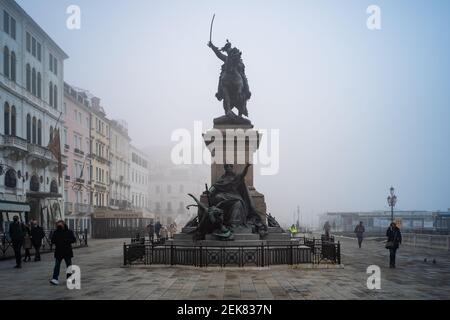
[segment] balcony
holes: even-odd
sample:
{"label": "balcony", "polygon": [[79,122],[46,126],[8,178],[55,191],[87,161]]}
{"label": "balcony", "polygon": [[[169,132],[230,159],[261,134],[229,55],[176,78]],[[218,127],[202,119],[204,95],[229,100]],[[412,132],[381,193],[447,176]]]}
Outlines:
{"label": "balcony", "polygon": [[81,150],[77,148],[75,148],[74,151],[74,153],[80,155],[80,156],[84,156],[85,153]]}
{"label": "balcony", "polygon": [[18,137],[12,136],[8,136],[2,135],[2,141],[3,139],[1,146],[4,148],[9,148],[18,150],[23,151],[28,151],[28,146],[27,148],[28,143],[26,140]]}
{"label": "balcony", "polygon": [[49,149],[38,145],[28,144],[28,151],[30,156],[36,158],[40,160],[45,160],[55,162],[57,161],[49,150]]}
{"label": "balcony", "polygon": [[86,204],[81,204],[77,203],[76,205],[75,203],[75,213],[82,214],[90,214],[92,212],[91,207],[90,205]]}

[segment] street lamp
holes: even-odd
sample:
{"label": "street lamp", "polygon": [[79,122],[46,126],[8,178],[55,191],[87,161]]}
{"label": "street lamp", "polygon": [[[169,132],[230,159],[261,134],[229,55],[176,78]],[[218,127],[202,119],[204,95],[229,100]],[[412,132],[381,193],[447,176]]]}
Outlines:
{"label": "street lamp", "polygon": [[388,204],[391,208],[391,221],[394,222],[394,208],[396,204],[397,200],[397,196],[395,194],[395,190],[392,186],[390,189],[390,194],[387,199]]}

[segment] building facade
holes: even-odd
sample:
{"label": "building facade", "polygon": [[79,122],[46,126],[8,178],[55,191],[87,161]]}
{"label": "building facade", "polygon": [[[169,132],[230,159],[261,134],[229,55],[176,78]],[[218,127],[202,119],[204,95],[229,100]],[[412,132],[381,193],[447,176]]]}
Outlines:
{"label": "building facade", "polygon": [[67,158],[67,167],[64,174],[65,184],[64,188],[65,214],[66,221],[71,229],[85,230],[86,228],[89,233],[91,228],[90,219],[91,212],[90,191],[90,169],[91,165],[90,152],[91,112],[89,98],[85,91],[77,89],[65,83],[64,86],[64,92],[63,113],[64,125],[62,133],[62,147]]}
{"label": "building facade", "polygon": [[64,60],[69,57],[24,10],[14,0],[1,0],[0,5],[0,116],[0,228],[4,228],[14,215],[20,215],[23,220],[37,219],[44,228],[51,228],[56,220],[64,218],[63,193],[63,179],[59,179],[58,162],[47,147],[54,136],[55,129],[62,129],[61,113],[63,102],[63,90]]}
{"label": "building facade", "polygon": [[128,134],[128,129],[126,121],[112,120],[110,123],[110,159],[111,163],[110,172],[110,207],[114,209],[131,209],[132,205],[130,177],[130,144],[131,140]]}
{"label": "building facade", "polygon": [[90,147],[91,167],[90,173],[91,189],[90,200],[93,206],[97,208],[107,208],[109,203],[110,165],[110,157],[109,150],[110,142],[109,121],[103,108],[100,104],[100,99],[94,96],[91,100],[91,131],[90,135],[91,143]]}
{"label": "building facade", "polygon": [[132,145],[131,144],[130,149],[129,157],[131,168],[130,166],[131,180],[130,178],[131,186],[131,200],[132,206],[135,211],[141,211],[148,210],[149,206],[149,197],[148,193],[149,189],[149,169],[148,156],[142,151]]}
{"label": "building facade", "polygon": [[149,189],[149,196],[151,200],[150,205],[151,211],[155,213],[156,219],[160,220],[162,224],[169,224],[175,221],[178,226],[182,226],[191,218],[197,214],[197,210],[193,207],[190,211],[186,207],[194,202],[188,195],[188,193],[195,195],[199,200],[201,195],[205,190],[205,183],[209,182],[208,175],[209,171],[207,167],[189,165],[177,166],[157,166],[152,165],[151,170]]}

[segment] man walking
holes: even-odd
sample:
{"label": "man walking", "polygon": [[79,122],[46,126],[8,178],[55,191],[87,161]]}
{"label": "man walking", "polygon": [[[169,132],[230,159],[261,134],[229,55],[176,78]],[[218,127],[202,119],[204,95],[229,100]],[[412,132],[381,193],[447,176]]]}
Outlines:
{"label": "man walking", "polygon": [[9,229],[10,239],[11,237],[14,253],[15,254],[16,266],[13,268],[20,269],[21,267],[21,252],[24,240],[26,230],[24,225],[23,223],[19,221],[19,217],[18,216],[14,216],[13,218],[13,222],[10,224]]}
{"label": "man walking", "polygon": [[41,261],[40,253],[40,249],[42,244],[42,240],[44,239],[45,235],[43,228],[39,226],[36,220],[33,220],[31,225],[31,229],[30,233],[31,237],[31,241],[35,251],[35,256],[34,261]]}
{"label": "man walking", "polygon": [[356,226],[354,231],[357,237],[358,241],[359,248],[361,248],[363,240],[363,235],[365,231],[365,226],[364,228],[363,223],[361,220],[360,223]]}
{"label": "man walking", "polygon": [[[73,231],[69,230],[66,224],[62,220],[57,222],[57,229],[53,232],[52,236],[51,241],[55,246],[55,251],[54,255],[55,259],[55,263],[52,280],[49,281],[53,285],[58,285],[59,283],[58,279],[60,272],[60,267],[62,260],[64,260],[67,268],[72,265],[73,252],[71,244],[76,242],[76,239],[74,235]],[[67,274],[67,278],[69,278],[70,274]]]}

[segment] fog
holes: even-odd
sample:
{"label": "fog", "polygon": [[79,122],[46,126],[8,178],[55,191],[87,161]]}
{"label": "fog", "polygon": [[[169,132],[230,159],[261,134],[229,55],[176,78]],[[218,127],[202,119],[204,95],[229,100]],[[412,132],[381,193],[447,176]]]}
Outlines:
{"label": "fog", "polygon": [[[205,129],[213,127],[212,119],[223,114],[221,103],[215,99],[221,63],[207,46],[211,17],[216,13],[213,41],[216,46],[222,46],[227,38],[242,51],[248,79],[253,96],[248,105],[251,119],[256,128],[280,130],[280,171],[273,176],[255,176],[255,187],[265,195],[269,211],[282,222],[291,223],[298,204],[305,222],[325,211],[366,211],[387,209],[386,198],[391,184],[397,189],[399,210],[447,210],[450,206],[450,117],[448,79],[450,72],[448,31],[450,27],[450,3],[435,1],[431,9],[425,2],[396,1],[376,1],[382,11],[382,30],[370,31],[366,26],[368,1],[346,1],[345,6],[334,1],[128,1],[22,0],[18,3],[41,25],[70,56],[65,65],[65,78],[68,83],[87,89],[101,98],[109,118],[127,120],[133,144],[144,149],[159,146],[171,146],[171,133],[178,128],[193,130],[194,121],[202,121]],[[80,5],[82,13],[81,30],[67,30],[65,9],[72,4]]]}

